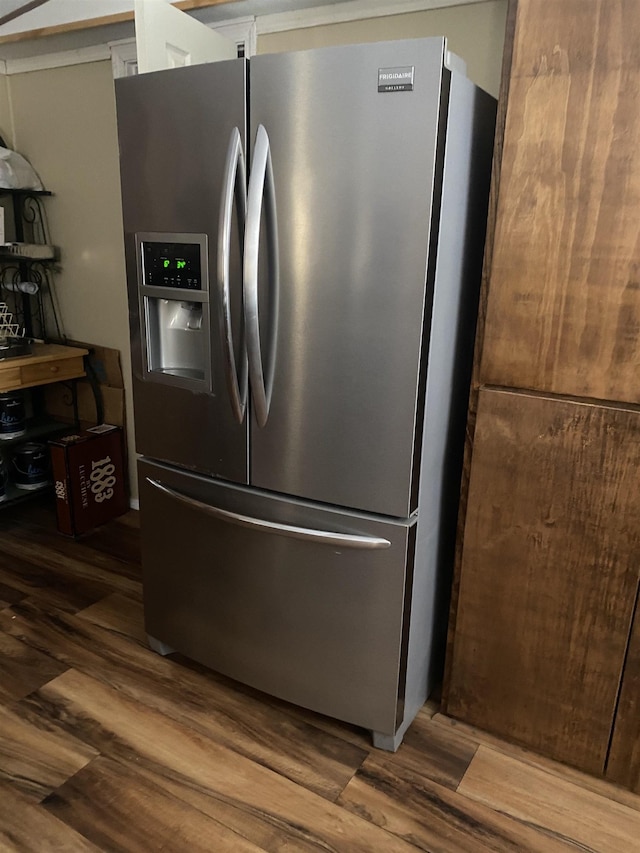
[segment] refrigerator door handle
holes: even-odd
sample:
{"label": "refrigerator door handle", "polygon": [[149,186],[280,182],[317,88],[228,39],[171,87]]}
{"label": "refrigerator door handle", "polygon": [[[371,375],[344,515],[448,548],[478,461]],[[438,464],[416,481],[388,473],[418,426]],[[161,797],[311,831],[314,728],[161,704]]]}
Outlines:
{"label": "refrigerator door handle", "polygon": [[239,129],[235,127],[232,131],[227,151],[221,200],[218,233],[218,261],[217,274],[220,315],[220,331],[223,344],[223,352],[225,371],[230,401],[235,418],[241,425],[245,415],[248,389],[247,370],[247,358],[243,333],[240,341],[241,363],[239,378],[236,366],[231,317],[230,277],[231,228],[234,200],[238,188],[237,201],[240,223],[240,238],[242,242],[247,207],[245,162]]}
{"label": "refrigerator door handle", "polygon": [[183,494],[147,476],[146,481],[155,488],[175,499],[203,512],[217,519],[246,528],[279,535],[346,548],[376,550],[390,548],[391,542],[384,538],[332,532],[278,523],[243,515],[216,507],[207,504]]}
{"label": "refrigerator door handle", "polygon": [[[279,286],[279,255],[275,188],[269,139],[264,126],[260,124],[257,131],[249,183],[244,251],[244,305],[249,371],[254,409],[258,425],[262,428],[266,424],[271,402],[276,358]],[[269,265],[269,306],[268,349],[266,361],[266,378],[263,365],[260,334],[258,291],[258,266],[260,243],[261,217],[263,201],[266,213],[266,234]]]}

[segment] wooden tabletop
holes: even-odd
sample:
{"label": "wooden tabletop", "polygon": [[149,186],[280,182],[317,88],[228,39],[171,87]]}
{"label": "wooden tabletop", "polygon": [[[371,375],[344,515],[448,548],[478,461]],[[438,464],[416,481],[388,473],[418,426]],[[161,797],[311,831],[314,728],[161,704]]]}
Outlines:
{"label": "wooden tabletop", "polygon": [[83,357],[88,354],[88,350],[78,347],[72,347],[56,344],[44,344],[34,343],[30,354],[14,358],[0,359],[0,392],[4,392],[83,377],[85,375]]}

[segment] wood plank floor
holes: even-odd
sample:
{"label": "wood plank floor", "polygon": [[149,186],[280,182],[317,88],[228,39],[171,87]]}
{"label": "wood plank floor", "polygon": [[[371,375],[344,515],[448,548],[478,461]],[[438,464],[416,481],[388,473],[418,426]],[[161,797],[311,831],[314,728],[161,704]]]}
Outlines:
{"label": "wood plank floor", "polygon": [[272,853],[353,853],[420,850],[435,853],[481,853],[487,851],[597,851],[601,853],[640,853],[640,797],[506,744],[440,716],[435,705],[425,705],[396,755],[373,750],[366,732],[292,706],[235,683],[176,655],[164,659],[147,649],[142,617],[137,514],[132,512],[77,542],[56,534],[53,512],[43,503],[6,510],[0,517],[0,851],[176,851],[268,851]]}

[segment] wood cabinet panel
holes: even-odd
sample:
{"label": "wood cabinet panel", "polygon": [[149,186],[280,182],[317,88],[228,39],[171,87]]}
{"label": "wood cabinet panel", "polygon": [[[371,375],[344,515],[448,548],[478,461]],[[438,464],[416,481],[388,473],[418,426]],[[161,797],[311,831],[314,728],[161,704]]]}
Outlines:
{"label": "wood cabinet panel", "polygon": [[627,402],[640,402],[640,145],[640,8],[636,0],[519,0],[518,5],[487,316],[480,379],[483,383]]}
{"label": "wood cabinet panel", "polygon": [[451,665],[447,713],[593,773],[603,773],[640,570],[640,498],[637,473],[640,468],[640,412],[624,408],[560,400],[533,394],[484,389],[480,391],[466,520],[458,612]]}
{"label": "wood cabinet panel", "polygon": [[607,778],[640,794],[640,607],[637,606],[622,681],[620,696],[606,772]]}

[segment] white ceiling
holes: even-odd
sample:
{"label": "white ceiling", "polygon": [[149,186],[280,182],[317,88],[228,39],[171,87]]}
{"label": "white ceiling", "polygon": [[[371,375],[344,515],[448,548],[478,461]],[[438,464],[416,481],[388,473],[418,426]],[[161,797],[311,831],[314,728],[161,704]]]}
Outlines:
{"label": "white ceiling", "polygon": [[12,12],[25,4],[25,0],[0,0],[0,18]]}
{"label": "white ceiling", "polygon": [[[47,0],[43,4],[0,26],[0,37],[86,20],[133,12],[134,0]],[[268,14],[320,5],[332,5],[346,0],[258,0],[254,2],[243,2],[222,4],[217,7],[207,7],[195,12],[196,15],[205,14],[211,20],[249,15]],[[30,0],[0,0],[0,18],[9,13],[27,4]],[[242,6],[242,11],[237,10]]]}
{"label": "white ceiling", "polygon": [[[134,33],[132,20],[119,23],[82,28],[38,38],[38,30],[78,21],[105,17],[133,11],[134,0],[47,0],[43,4],[0,27],[0,38],[23,33],[20,39],[0,43],[0,62],[26,59],[44,54],[50,54],[89,47],[132,38]],[[278,12],[295,19],[296,13],[319,7],[319,13],[329,7],[336,10],[335,19],[354,20],[385,14],[399,14],[404,12],[483,2],[488,0],[235,0],[194,10],[189,13],[207,24],[251,17],[278,16]],[[24,4],[29,0],[0,0],[0,16]],[[335,17],[331,11],[330,20]],[[28,36],[34,30],[34,37]]]}
{"label": "white ceiling", "polygon": [[[133,12],[134,0],[48,0],[44,4],[0,26],[0,38],[9,37],[8,41],[0,44],[0,62],[77,49],[133,37],[133,20],[98,26],[94,25],[42,37],[38,34],[40,30],[80,21],[88,21]],[[203,8],[190,13],[206,23],[308,8],[320,5],[332,6],[337,3],[352,2],[354,0],[235,0],[237,1]],[[0,17],[14,9],[25,4],[29,0],[0,0]],[[397,0],[384,0],[393,4]],[[17,40],[10,36],[20,36]]]}
{"label": "white ceiling", "polygon": [[[131,12],[133,8],[133,0],[45,0],[45,2],[35,8],[20,15],[0,27],[0,36],[5,36],[32,30],[88,19],[126,12]],[[20,8],[28,5],[29,0],[0,0],[0,18]]]}
{"label": "white ceiling", "polygon": [[[43,4],[0,26],[0,37],[86,20],[133,12],[134,0],[44,0]],[[301,9],[342,4],[357,5],[359,0],[237,0],[194,10],[189,13],[210,22],[249,16],[267,15],[284,12],[294,12]],[[28,4],[29,0],[0,0],[0,18],[7,14]],[[480,0],[424,0],[424,8],[432,8],[476,2]],[[392,13],[394,5],[403,6],[398,0],[378,0],[387,7],[388,13]]]}

